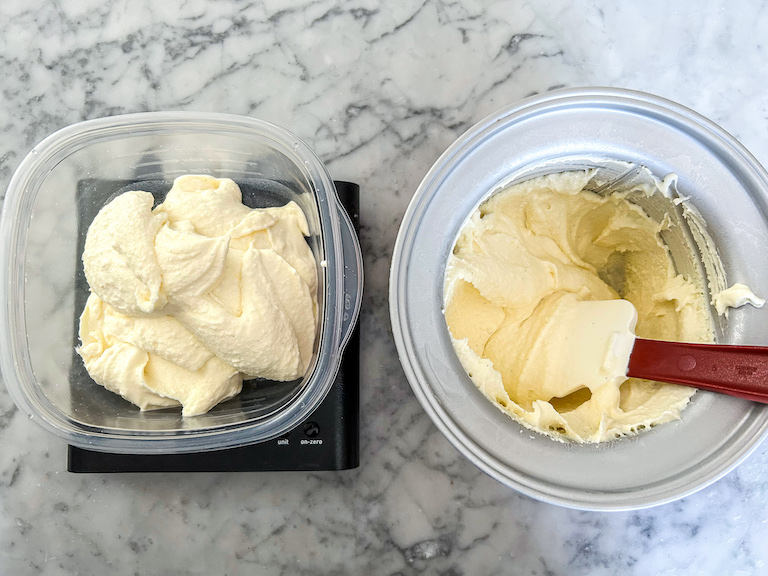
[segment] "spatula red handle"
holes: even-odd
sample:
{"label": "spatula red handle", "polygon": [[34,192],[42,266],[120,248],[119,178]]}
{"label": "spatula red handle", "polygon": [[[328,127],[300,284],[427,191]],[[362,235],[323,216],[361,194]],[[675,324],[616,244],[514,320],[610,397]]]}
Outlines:
{"label": "spatula red handle", "polygon": [[713,391],[763,403],[768,403],[768,347],[717,345],[671,342],[641,339],[637,338],[629,360],[628,376],[658,381],[682,384]]}

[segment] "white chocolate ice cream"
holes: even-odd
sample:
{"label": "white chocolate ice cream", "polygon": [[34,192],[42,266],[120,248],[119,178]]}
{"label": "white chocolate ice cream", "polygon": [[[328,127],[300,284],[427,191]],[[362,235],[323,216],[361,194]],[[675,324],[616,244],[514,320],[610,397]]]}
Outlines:
{"label": "white chocolate ice cream", "polygon": [[153,195],[137,190],[121,194],[100,211],[88,230],[83,256],[84,270],[92,292],[80,321],[80,354],[92,379],[145,410],[182,404],[185,417],[200,414],[240,392],[243,377],[287,381],[302,377],[312,360],[317,321],[317,277],[314,257],[304,237],[309,234],[305,216],[294,202],[275,208],[251,209],[242,204],[241,192],[233,180],[191,175],[177,178],[163,203],[153,209]]}
{"label": "white chocolate ice cream", "polygon": [[713,304],[720,315],[728,315],[728,308],[740,307],[749,304],[757,308],[762,308],[765,303],[765,300],[755,295],[749,287],[741,283],[736,283],[728,288],[716,294],[713,300]]}
{"label": "white chocolate ice cream", "polygon": [[[600,312],[600,301],[625,298],[637,309],[636,336],[653,339],[713,343],[714,335],[703,286],[677,273],[659,233],[665,223],[656,222],[622,195],[606,197],[582,190],[592,175],[588,172],[568,172],[531,179],[494,195],[475,212],[462,231],[447,264],[445,284],[445,316],[459,360],[479,389],[499,408],[528,427],[562,440],[599,443],[677,418],[695,390],[688,387],[617,377],[602,378],[597,375],[588,383],[576,382],[570,373],[578,368],[563,366],[555,360],[566,335],[559,328],[565,319],[584,312],[583,302],[595,301],[587,317],[598,323],[609,318]],[[589,335],[586,327],[583,334],[569,334],[574,338]]]}

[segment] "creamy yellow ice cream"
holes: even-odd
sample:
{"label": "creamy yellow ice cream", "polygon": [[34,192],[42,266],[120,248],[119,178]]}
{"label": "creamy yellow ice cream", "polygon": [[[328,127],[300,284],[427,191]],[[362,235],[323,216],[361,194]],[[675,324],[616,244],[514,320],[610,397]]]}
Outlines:
{"label": "creamy yellow ice cream", "polygon": [[756,308],[760,308],[765,304],[765,300],[755,295],[749,287],[741,283],[736,283],[728,288],[717,293],[711,301],[720,315],[728,315],[728,308],[735,308],[750,304]]}
{"label": "creamy yellow ice cream", "polygon": [[[715,341],[704,286],[677,273],[659,233],[667,223],[655,221],[623,195],[603,196],[582,190],[590,178],[590,172],[566,172],[533,179],[500,191],[482,204],[462,230],[447,264],[445,284],[445,317],[460,361],[478,388],[502,410],[526,426],[559,439],[599,443],[677,418],[695,390],[687,387],[625,378],[598,378],[584,386],[567,377],[570,368],[555,361],[565,336],[559,332],[565,320],[583,312],[582,302],[627,299],[637,310],[636,335],[643,338],[695,342]],[[601,319],[599,304],[585,318]]]}
{"label": "creamy yellow ice cream", "polygon": [[137,190],[121,194],[101,210],[89,228],[83,255],[84,270],[92,292],[80,320],[81,345],[78,350],[92,379],[145,410],[182,404],[185,417],[200,414],[241,391],[243,377],[288,381],[302,377],[311,362],[317,322],[317,275],[314,257],[306,241],[309,231],[303,211],[292,201],[281,207],[256,210],[243,205],[240,189],[232,180],[192,175],[177,178],[162,204],[153,209],[153,195]]}

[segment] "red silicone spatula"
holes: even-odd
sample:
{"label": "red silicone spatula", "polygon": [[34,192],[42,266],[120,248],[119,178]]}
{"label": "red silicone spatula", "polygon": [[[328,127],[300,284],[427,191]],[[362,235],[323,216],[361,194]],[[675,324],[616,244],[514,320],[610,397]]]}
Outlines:
{"label": "red silicone spatula", "polygon": [[550,365],[558,366],[557,380],[568,384],[567,393],[588,382],[596,383],[612,381],[619,384],[626,376],[691,386],[768,404],[768,347],[722,345],[672,342],[641,339],[634,336],[637,313],[633,305],[625,300],[585,301],[575,303],[567,313],[558,318],[555,353],[550,359]]}
{"label": "red silicone spatula", "polygon": [[627,376],[686,385],[730,395],[762,403],[768,403],[768,347],[697,344],[649,340],[637,338],[630,355]]}

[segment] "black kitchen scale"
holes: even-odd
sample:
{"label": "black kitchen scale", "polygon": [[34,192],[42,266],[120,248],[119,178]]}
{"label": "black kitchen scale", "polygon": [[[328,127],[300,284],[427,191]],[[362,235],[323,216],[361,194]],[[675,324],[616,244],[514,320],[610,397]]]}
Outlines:
{"label": "black kitchen scale", "polygon": [[[326,398],[308,419],[280,438],[243,447],[186,454],[119,454],[88,450],[73,446],[68,447],[68,471],[76,473],[153,472],[225,472],[248,471],[311,471],[351,469],[359,466],[359,321],[342,358],[340,369]],[[359,234],[359,185],[350,182],[334,181],[338,195]],[[80,181],[78,188],[78,202],[87,197],[91,199],[94,189],[104,190],[105,199],[132,182],[102,181]],[[76,290],[76,314],[78,318],[87,297],[87,283],[83,290]],[[102,204],[91,201],[79,213],[97,210]],[[80,242],[84,241],[85,230],[95,214],[83,218],[85,229],[80,230]],[[73,362],[73,371],[84,370],[81,362]],[[74,373],[71,382],[83,375]],[[246,197],[246,185],[239,182]],[[80,193],[85,187],[89,190],[88,195]],[[84,275],[80,274],[79,283],[85,282]],[[83,253],[81,243],[77,254]]]}

